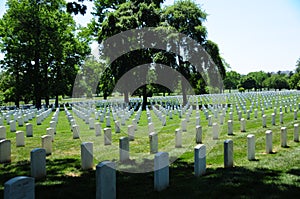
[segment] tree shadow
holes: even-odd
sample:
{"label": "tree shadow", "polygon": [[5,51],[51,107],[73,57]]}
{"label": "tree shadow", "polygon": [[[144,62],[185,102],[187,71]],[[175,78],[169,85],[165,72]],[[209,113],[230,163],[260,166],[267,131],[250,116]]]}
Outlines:
{"label": "tree shadow", "polygon": [[[194,164],[185,162],[180,158],[170,165],[170,185],[167,189],[160,192],[154,191],[154,172],[140,173],[132,173],[117,171],[117,198],[191,198],[298,198],[300,194],[300,187],[299,180],[295,183],[287,184],[282,180],[282,176],[287,174],[297,176],[298,179],[300,175],[300,169],[296,168],[286,172],[262,168],[255,168],[251,169],[243,167],[223,168],[207,168],[205,175],[198,177],[194,177]],[[61,198],[68,199],[85,198],[83,199],[95,198],[96,186],[96,181],[95,170],[83,171],[80,168],[80,159],[74,158],[47,160],[47,176],[44,180],[36,181],[36,198]],[[8,171],[13,171],[13,167],[18,167],[14,172],[5,174],[0,177],[2,185],[11,178],[21,174],[29,175],[30,169],[30,165],[28,161],[18,163],[18,165],[5,165],[3,169],[11,169]],[[144,159],[138,166],[153,165],[150,160]],[[3,196],[3,188],[0,193]],[[176,157],[170,157],[171,160]]]}

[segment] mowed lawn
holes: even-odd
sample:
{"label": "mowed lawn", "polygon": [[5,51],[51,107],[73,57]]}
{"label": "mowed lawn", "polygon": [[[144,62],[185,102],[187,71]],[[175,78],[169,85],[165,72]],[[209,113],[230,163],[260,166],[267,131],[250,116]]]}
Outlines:
{"label": "mowed lawn", "polygon": [[[96,183],[95,178],[95,169],[88,171],[81,170],[80,149],[80,143],[88,141],[94,143],[94,162],[96,166],[100,161],[108,160],[115,161],[121,170],[117,172],[117,198],[254,198],[299,198],[300,194],[300,143],[293,142],[294,124],[300,122],[300,117],[295,121],[293,112],[284,113],[284,124],[279,124],[279,107],[277,107],[276,126],[271,126],[271,115],[273,109],[264,110],[267,117],[267,128],[262,128],[261,110],[258,111],[258,119],[254,118],[254,110],[251,114],[251,119],[246,121],[246,132],[241,132],[236,110],[234,110],[234,136],[227,136],[227,122],[229,118],[228,109],[223,125],[219,125],[220,129],[220,136],[218,141],[212,140],[212,127],[208,127],[208,123],[202,111],[200,111],[201,123],[203,130],[203,142],[207,147],[207,171],[205,175],[200,177],[195,177],[193,172],[194,168],[194,158],[193,149],[196,145],[195,140],[195,123],[196,111],[194,110],[188,123],[188,131],[182,133],[183,139],[183,147],[175,150],[175,129],[180,128],[181,120],[176,113],[171,120],[167,115],[167,125],[163,126],[155,114],[151,111],[152,118],[159,141],[159,151],[169,152],[171,161],[170,170],[170,187],[162,192],[155,192],[153,186],[153,172],[141,173],[129,173],[122,171],[123,165],[119,165],[119,138],[127,135],[127,125],[131,124],[135,114],[121,128],[121,133],[115,134],[113,118],[111,116],[112,132],[112,146],[104,146],[103,130],[101,136],[95,137],[95,130],[90,130],[86,123],[74,115],[77,123],[80,127],[80,139],[73,139],[70,125],[64,111],[60,111],[55,138],[53,145],[53,154],[47,157],[47,178],[36,181],[36,198],[95,198]],[[9,125],[6,125],[7,139],[11,140],[12,156],[12,162],[7,164],[0,164],[0,198],[3,197],[3,185],[8,179],[21,175],[30,176],[30,151],[35,148],[41,147],[41,136],[45,134],[53,113],[37,127],[35,119],[30,121],[33,125],[33,137],[25,138],[25,147],[16,147],[15,134],[10,132]],[[144,111],[139,122],[135,140],[130,143],[130,155],[132,160],[137,162],[142,167],[153,161],[154,156],[150,152],[146,111]],[[223,161],[223,144],[226,139],[232,139],[234,144],[234,168],[224,170]],[[247,160],[247,134],[254,134],[256,142],[256,161]],[[265,154],[265,130],[273,130],[273,154]],[[286,126],[288,130],[288,147],[283,149],[280,145],[280,126]],[[25,127],[17,127],[17,130],[25,131]],[[104,122],[101,129],[106,128]],[[246,114],[242,115],[246,119]],[[215,122],[219,122],[214,117]]]}

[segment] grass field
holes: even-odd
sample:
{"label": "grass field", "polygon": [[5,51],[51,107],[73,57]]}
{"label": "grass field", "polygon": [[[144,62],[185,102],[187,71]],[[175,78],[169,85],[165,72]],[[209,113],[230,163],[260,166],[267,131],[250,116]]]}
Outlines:
{"label": "grass field", "polygon": [[[271,115],[273,109],[264,110],[267,117],[267,128],[262,128],[261,111],[258,112],[258,118],[254,119],[254,111],[251,115],[251,119],[246,121],[246,132],[240,132],[240,124],[235,110],[234,114],[234,136],[227,136],[227,130],[228,110],[226,115],[224,125],[220,125],[220,138],[216,141],[211,140],[212,127],[208,127],[204,114],[201,111],[201,124],[203,128],[203,142],[207,147],[207,171],[205,175],[200,177],[194,177],[193,169],[195,138],[195,120],[196,112],[193,111],[188,127],[188,131],[183,133],[183,147],[175,150],[175,129],[180,127],[180,119],[176,113],[171,120],[167,116],[167,126],[162,127],[161,122],[151,110],[152,118],[159,140],[159,151],[165,151],[170,152],[171,160],[177,160],[170,165],[170,187],[162,192],[155,192],[153,186],[153,172],[141,173],[129,173],[122,171],[117,171],[117,198],[124,198],[260,198],[300,198],[300,143],[293,142],[293,124],[300,122],[293,119],[293,112],[284,113],[284,124],[279,124],[279,107],[278,109],[275,126],[271,126]],[[87,125],[78,117],[74,116],[80,127],[80,139],[73,139],[70,125],[64,111],[60,111],[52,155],[47,157],[47,177],[36,182],[36,198],[95,198],[95,169],[86,172],[80,169],[80,144],[85,141],[90,141],[94,143],[94,161],[95,165],[104,160],[115,161],[121,170],[124,165],[120,165],[118,159],[119,155],[118,142],[119,138],[127,135],[127,125],[131,124],[131,120],[134,116],[122,126],[120,134],[114,134],[114,125],[112,121],[113,145],[104,147],[103,134],[96,138],[94,130],[89,130]],[[21,175],[30,176],[30,150],[41,146],[41,136],[45,134],[52,116],[50,116],[37,127],[35,119],[30,121],[33,125],[33,137],[25,138],[25,147],[15,147],[15,133],[9,132],[9,125],[6,125],[7,131],[7,139],[11,139],[12,147],[12,162],[8,164],[0,164],[0,198],[3,197],[3,185],[8,179]],[[135,141],[130,142],[130,155],[133,160],[144,160],[140,164],[146,166],[155,156],[149,154],[149,142],[146,112],[143,112],[139,123]],[[232,139],[234,143],[234,168],[228,169],[223,169],[223,142],[227,139]],[[247,134],[254,134],[256,141],[256,161],[247,160]],[[270,129],[273,133],[273,154],[265,154],[265,131]],[[280,147],[280,127],[285,125],[288,129],[288,148]],[[25,131],[25,126],[16,129]],[[106,123],[101,123],[103,129]]]}

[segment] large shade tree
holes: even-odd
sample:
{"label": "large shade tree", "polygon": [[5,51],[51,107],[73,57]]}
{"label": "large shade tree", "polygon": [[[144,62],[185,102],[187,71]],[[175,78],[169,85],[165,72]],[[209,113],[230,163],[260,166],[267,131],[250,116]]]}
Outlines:
{"label": "large shade tree", "polygon": [[1,51],[5,56],[1,63],[2,68],[8,71],[10,75],[14,76],[15,80],[11,85],[14,89],[16,106],[18,106],[22,96],[29,93],[32,94],[31,98],[38,109],[41,107],[41,101],[43,97],[48,105],[50,96],[56,96],[56,106],[58,102],[58,95],[70,94],[72,85],[74,81],[79,64],[80,65],[83,58],[90,51],[87,43],[77,37],[75,22],[70,14],[65,11],[66,3],[64,0],[8,0],[7,5],[8,9],[0,21]]}

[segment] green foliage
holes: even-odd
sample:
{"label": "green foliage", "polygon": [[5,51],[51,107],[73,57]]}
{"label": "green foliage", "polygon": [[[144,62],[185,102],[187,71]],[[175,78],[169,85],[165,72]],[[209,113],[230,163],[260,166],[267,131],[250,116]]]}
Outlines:
{"label": "green foliage", "polygon": [[226,76],[223,82],[224,82],[224,85],[226,89],[237,89],[238,86],[241,78],[241,75],[235,71],[230,71],[226,73]]}
{"label": "green foliage", "polygon": [[23,0],[8,0],[7,5],[8,9],[0,21],[1,52],[5,54],[5,56],[1,63],[2,67],[11,75],[16,79],[10,84],[14,90],[14,100],[17,106],[22,98],[30,99],[34,101],[36,107],[41,108],[41,99],[45,98],[48,104],[50,96],[54,96],[70,94],[72,90],[72,85],[76,76],[78,67],[81,63],[82,58],[90,51],[88,45],[85,40],[77,37],[75,22],[69,13],[65,12],[65,6],[66,4],[64,0],[43,1]]}
{"label": "green foliage", "polygon": [[246,92],[245,91],[245,89],[243,87],[239,87],[238,89],[240,93]]}

